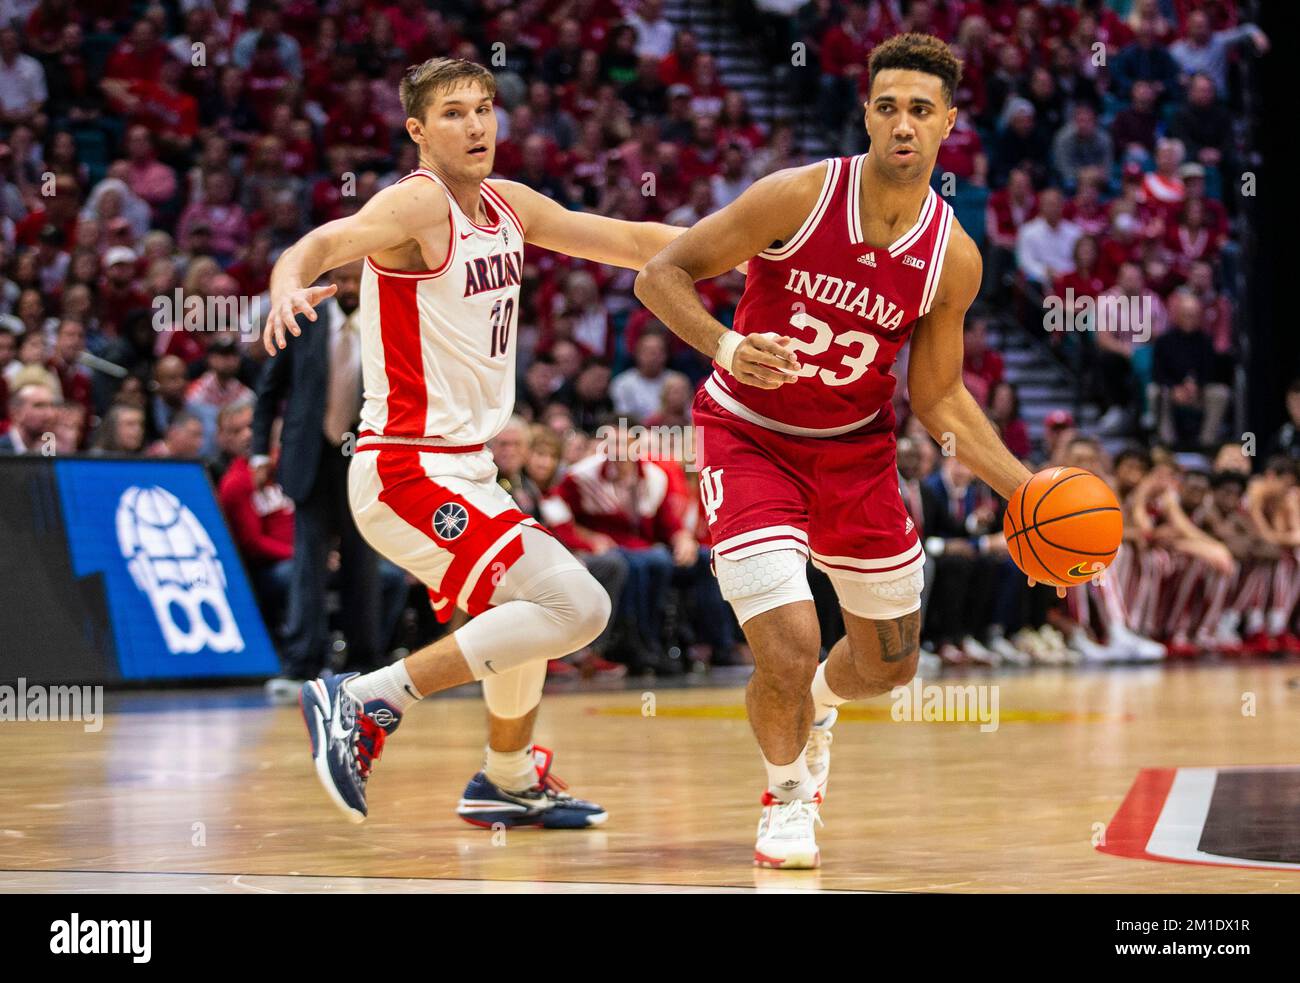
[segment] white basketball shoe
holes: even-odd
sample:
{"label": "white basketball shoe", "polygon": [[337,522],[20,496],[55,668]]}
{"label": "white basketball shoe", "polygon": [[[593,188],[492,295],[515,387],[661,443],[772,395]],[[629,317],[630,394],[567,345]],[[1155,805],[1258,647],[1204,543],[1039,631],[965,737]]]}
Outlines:
{"label": "white basketball shoe", "polygon": [[782,869],[811,869],[820,866],[820,857],[815,836],[815,826],[822,824],[819,814],[820,794],[812,801],[795,800],[783,803],[769,792],[765,792],[762,799],[763,809],[758,825],[754,858],[755,866]]}

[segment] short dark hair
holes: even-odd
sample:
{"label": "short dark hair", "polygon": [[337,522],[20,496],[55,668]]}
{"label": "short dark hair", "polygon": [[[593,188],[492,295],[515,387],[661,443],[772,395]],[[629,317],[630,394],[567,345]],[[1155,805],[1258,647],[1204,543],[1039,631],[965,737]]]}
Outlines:
{"label": "short dark hair", "polygon": [[1148,471],[1153,465],[1153,457],[1149,450],[1143,447],[1135,445],[1129,445],[1120,450],[1113,460],[1113,466],[1117,469],[1121,463],[1129,459],[1135,459]]}
{"label": "short dark hair", "polygon": [[1247,481],[1246,476],[1237,471],[1216,471],[1210,477],[1211,489],[1216,490],[1231,485],[1238,487],[1239,491],[1244,493]]}
{"label": "short dark hair", "polygon": [[945,102],[951,106],[962,75],[962,63],[942,40],[931,35],[915,33],[905,33],[891,38],[876,47],[869,57],[869,74],[872,82],[880,72],[891,69],[919,71],[936,76],[941,80]]}

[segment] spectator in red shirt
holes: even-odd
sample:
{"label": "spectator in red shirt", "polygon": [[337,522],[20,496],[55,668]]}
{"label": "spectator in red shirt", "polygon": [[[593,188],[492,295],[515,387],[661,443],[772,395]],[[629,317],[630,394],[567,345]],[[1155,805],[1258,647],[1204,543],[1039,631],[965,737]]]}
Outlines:
{"label": "spectator in red shirt", "polygon": [[249,465],[248,457],[252,440],[253,406],[246,402],[231,405],[222,410],[219,418],[220,442],[223,452],[231,455],[231,462],[219,484],[218,497],[237,547],[251,576],[264,620],[273,633],[278,633],[285,610],[294,548],[294,505],[278,483],[271,481],[259,488]]}
{"label": "spectator in red shirt", "polygon": [[53,224],[62,231],[64,243],[73,243],[77,238],[78,211],[80,202],[80,191],[77,180],[69,173],[56,176],[53,195],[42,199],[45,204],[43,208],[33,210],[15,226],[15,241],[18,246],[36,246],[41,230],[48,224]]}
{"label": "spectator in red shirt", "polygon": [[669,472],[657,462],[642,459],[628,445],[625,434],[612,418],[598,452],[574,464],[542,506],[549,524],[565,545],[598,555],[617,548],[628,562],[628,578],[617,616],[627,615],[637,641],[635,662],[661,668],[668,668],[661,631],[664,604],[674,567],[694,566],[698,560],[698,544],[683,522],[685,497],[672,493]]}
{"label": "spectator in red shirt", "polygon": [[60,383],[64,402],[76,402],[85,407],[88,415],[93,412],[93,381],[91,373],[79,360],[86,349],[86,329],[80,321],[65,319],[59,323],[55,338],[54,352],[48,364],[49,369],[56,374]]}
{"label": "spectator in red shirt", "polygon": [[861,2],[849,2],[844,20],[828,30],[820,42],[820,94],[818,103],[819,117],[834,131],[838,131],[852,105],[861,80],[866,77],[868,57],[875,41],[870,34],[870,14],[868,6]]}
{"label": "spectator in red shirt", "polygon": [[1191,265],[1195,261],[1215,261],[1222,246],[1222,240],[1218,232],[1209,222],[1204,199],[1191,199],[1185,201],[1178,221],[1167,226],[1165,245],[1171,255],[1175,272],[1184,279]]}
{"label": "spectator in red shirt", "polygon": [[1004,376],[1004,364],[1001,355],[989,346],[987,335],[987,319],[981,316],[968,318],[965,324],[963,374],[967,387],[982,405],[988,405],[988,397],[993,387],[1002,381]]}
{"label": "spectator in red shirt", "polygon": [[1108,276],[1102,274],[1100,267],[1101,254],[1097,238],[1090,235],[1084,235],[1076,242],[1073,253],[1074,269],[1070,272],[1057,277],[1054,283],[1054,293],[1069,305],[1071,311],[1078,309],[1084,297],[1095,299],[1113,281],[1113,272]]}
{"label": "spectator in red shirt", "polygon": [[690,83],[695,61],[701,53],[696,35],[688,30],[679,30],[675,36],[672,52],[660,63],[659,76],[662,83],[666,86]]}
{"label": "spectator in red shirt", "polygon": [[158,82],[163,62],[169,59],[169,54],[164,44],[160,41],[157,28],[153,21],[146,17],[135,21],[128,37],[120,41],[107,61],[104,71],[105,78]]}
{"label": "spectator in red shirt", "polygon": [[991,388],[988,404],[988,413],[991,420],[998,425],[1003,442],[1015,457],[1023,460],[1028,458],[1033,450],[1025,423],[1020,414],[1020,403],[1018,393],[1014,384],[1004,379]]}
{"label": "spectator in red shirt", "polygon": [[115,337],[119,335],[128,315],[135,310],[149,307],[149,298],[136,285],[136,272],[137,256],[129,247],[115,247],[106,252],[104,266],[104,278],[98,289],[97,306],[100,316],[100,331],[107,337]]}
{"label": "spectator in red shirt", "polygon": [[128,115],[131,124],[143,125],[156,135],[158,140],[174,152],[189,152],[198,130],[198,107],[195,98],[179,88],[184,69],[181,63],[168,56],[163,59],[155,78],[135,78],[127,79],[105,78],[100,85],[115,108]]}
{"label": "spectator in red shirt", "polygon": [[127,185],[132,192],[150,205],[154,219],[158,220],[160,208],[175,198],[178,188],[177,176],[174,169],[158,160],[151,131],[144,125],[134,125],[127,131],[126,148],[128,163]]}
{"label": "spectator in red shirt", "polygon": [[362,78],[354,78],[345,86],[343,103],[330,116],[324,132],[325,145],[341,145],[350,147],[361,164],[390,157],[392,140],[384,119],[371,110],[366,81]]}
{"label": "spectator in red shirt", "polygon": [[188,241],[191,229],[200,224],[206,225],[211,233],[210,245],[218,261],[223,264],[229,263],[248,239],[249,233],[248,219],[244,211],[233,199],[234,181],[231,175],[224,171],[214,170],[205,174],[203,200],[192,202],[182,213],[178,223],[178,239]]}

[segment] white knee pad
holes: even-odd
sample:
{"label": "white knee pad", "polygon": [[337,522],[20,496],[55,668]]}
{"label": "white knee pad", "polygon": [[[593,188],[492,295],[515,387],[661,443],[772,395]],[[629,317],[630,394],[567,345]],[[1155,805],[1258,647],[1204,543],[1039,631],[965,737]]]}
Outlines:
{"label": "white knee pad", "polygon": [[543,660],[529,662],[511,671],[498,675],[490,675],[482,679],[482,690],[488,711],[495,717],[506,719],[515,719],[526,715],[539,704],[546,676],[547,662]]}
{"label": "white knee pad", "polygon": [[713,564],[722,596],[731,604],[741,625],[758,614],[786,604],[813,599],[807,580],[806,567],[807,561],[803,553],[792,549],[781,549],[761,553],[735,560],[715,555]]}
{"label": "white knee pad", "polygon": [[493,607],[456,631],[455,638],[476,680],[504,674],[533,662],[544,666],[545,661],[577,652],[594,640],[604,629],[612,610],[608,592],[556,540],[540,530],[524,528],[525,546],[523,557],[507,571],[492,596]]}
{"label": "white knee pad", "polygon": [[832,581],[842,608],[852,614],[863,618],[875,620],[890,620],[919,610],[924,582],[923,568],[919,568],[896,579],[864,580],[831,575]]}

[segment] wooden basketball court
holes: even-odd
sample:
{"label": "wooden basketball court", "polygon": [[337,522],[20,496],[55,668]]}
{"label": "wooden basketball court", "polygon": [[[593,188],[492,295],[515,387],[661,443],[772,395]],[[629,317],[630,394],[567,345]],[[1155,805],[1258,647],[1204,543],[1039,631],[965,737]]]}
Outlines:
{"label": "wooden basketball court", "polygon": [[[548,693],[537,740],[558,750],[556,770],[578,794],[606,804],[611,816],[605,827],[583,832],[487,831],[466,826],[452,814],[460,790],[479,764],[483,737],[482,704],[477,698],[438,697],[414,708],[390,742],[370,784],[371,820],[353,827],[328,803],[310,767],[307,739],[296,707],[270,708],[256,690],[109,695],[110,712],[100,733],[86,733],[80,723],[0,723],[8,765],[0,782],[0,892],[199,892],[754,891],[1093,892],[1114,891],[1273,892],[1300,890],[1300,865],[1266,852],[1279,842],[1295,843],[1300,820],[1300,665],[1259,663],[1180,668],[1040,669],[1020,673],[948,675],[925,684],[997,684],[998,728],[984,732],[977,723],[893,721],[888,697],[845,708],[835,732],[833,772],[819,837],[824,866],[813,872],[767,871],[750,866],[763,770],[744,715],[740,683],[669,687],[651,682]],[[1199,835],[1173,806],[1175,794],[1229,766],[1270,766],[1225,774],[1256,777],[1226,799],[1222,779],[1199,842],[1243,842],[1244,867],[1162,861],[1105,853],[1151,822],[1174,838]],[[1114,820],[1143,770],[1169,797],[1129,797],[1120,833]]]}

